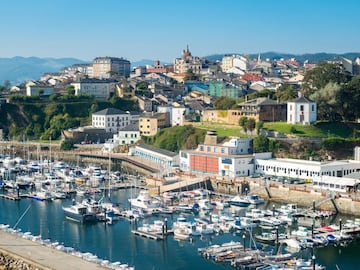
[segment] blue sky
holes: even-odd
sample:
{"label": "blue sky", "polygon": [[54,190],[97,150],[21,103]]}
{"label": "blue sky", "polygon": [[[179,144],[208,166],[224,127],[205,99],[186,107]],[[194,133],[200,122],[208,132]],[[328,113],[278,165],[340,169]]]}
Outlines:
{"label": "blue sky", "polygon": [[1,0],[0,5],[0,29],[1,37],[0,57],[24,56],[51,57],[72,57],[84,60],[91,60],[97,56],[110,56],[123,57],[133,61],[145,59],[158,59],[168,62],[181,55],[181,51],[188,44],[193,55],[202,56],[218,53],[255,53],[272,51],[297,54],[322,52],[337,53],[360,51],[359,19],[360,1],[356,0],[204,0],[34,0]]}

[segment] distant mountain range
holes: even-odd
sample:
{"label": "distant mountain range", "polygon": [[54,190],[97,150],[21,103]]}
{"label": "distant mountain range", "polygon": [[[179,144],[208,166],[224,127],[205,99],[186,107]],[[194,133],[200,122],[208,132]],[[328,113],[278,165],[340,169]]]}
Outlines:
{"label": "distant mountain range", "polygon": [[[17,56],[12,58],[0,58],[0,85],[4,84],[5,80],[9,80],[13,86],[29,80],[37,80],[45,73],[58,72],[63,68],[75,64],[90,63],[83,60],[72,58],[50,58],[24,57]],[[346,53],[342,54],[326,53],[304,54],[300,55],[283,53],[269,52],[261,53],[261,57],[263,60],[268,59],[277,59],[284,58],[286,59],[293,58],[302,63],[307,60],[311,62],[317,62],[325,60],[332,60],[340,57],[344,57],[353,60],[360,56],[360,53]],[[150,65],[154,65],[154,60],[146,59],[143,60],[131,62],[131,67]],[[211,61],[221,61],[224,54],[215,54],[204,57]],[[259,54],[250,54],[250,58],[257,58]],[[243,55],[240,53],[226,53],[226,55],[237,54]],[[163,64],[170,64],[172,63],[160,62]]]}
{"label": "distant mountain range", "polygon": [[[325,53],[303,54],[300,55],[284,53],[270,52],[266,52],[264,53],[260,53],[262,60],[270,59],[271,60],[280,59],[282,58],[287,59],[294,58],[301,63],[303,63],[307,60],[312,63],[314,63],[326,60],[333,60],[342,57],[349,59],[353,61],[358,57],[360,57],[360,53],[353,52],[340,54],[330,53]],[[245,55],[241,53],[227,53],[225,54],[217,54],[206,56],[205,58],[211,61],[221,61],[224,55],[232,55],[234,54]],[[258,57],[259,54],[249,54],[250,59],[254,59]]]}
{"label": "distant mountain range", "polygon": [[12,58],[0,58],[0,85],[4,85],[3,84],[5,80],[9,80],[11,83],[11,85],[16,85],[28,80],[36,80],[40,78],[44,73],[59,72],[63,68],[71,65],[77,63],[86,63],[85,61],[77,59],[71,58],[49,58],[27,57],[21,57],[17,56]]}

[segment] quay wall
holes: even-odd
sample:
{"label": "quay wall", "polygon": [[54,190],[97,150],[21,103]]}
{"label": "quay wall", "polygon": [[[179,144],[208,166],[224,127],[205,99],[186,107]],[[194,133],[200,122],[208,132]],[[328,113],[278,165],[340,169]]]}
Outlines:
{"label": "quay wall", "polygon": [[279,184],[271,184],[267,187],[259,180],[253,180],[251,177],[240,181],[218,179],[214,178],[211,181],[214,192],[232,195],[244,194],[247,190],[252,194],[256,194],[268,201],[272,202],[287,203],[293,203],[305,208],[312,208],[314,204],[317,210],[338,211],[339,213],[360,216],[360,198],[351,197],[345,194],[334,194],[332,195],[327,193],[314,190],[312,186],[300,185],[296,186],[294,185],[290,186]]}

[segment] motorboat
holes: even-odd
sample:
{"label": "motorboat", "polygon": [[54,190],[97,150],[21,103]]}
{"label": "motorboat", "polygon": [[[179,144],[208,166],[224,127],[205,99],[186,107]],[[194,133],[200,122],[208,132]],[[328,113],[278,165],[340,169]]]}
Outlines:
{"label": "motorboat", "polygon": [[97,221],[97,217],[95,213],[89,211],[87,206],[81,203],[73,201],[72,205],[65,207],[64,205],[62,208],[64,212],[66,218],[82,223],[93,222]]}
{"label": "motorboat", "polygon": [[128,200],[132,207],[133,207],[150,210],[151,209],[156,209],[160,207],[160,201],[155,199],[151,197],[148,190],[141,190],[139,194],[136,198],[132,198]]}
{"label": "motorboat", "polygon": [[231,205],[242,207],[246,207],[250,205],[251,204],[247,196],[238,196],[238,195],[234,197],[228,201],[230,205]]}
{"label": "motorboat", "polygon": [[250,204],[255,205],[263,204],[265,202],[263,198],[262,198],[257,195],[253,194],[248,196],[247,195],[248,201],[249,199]]}

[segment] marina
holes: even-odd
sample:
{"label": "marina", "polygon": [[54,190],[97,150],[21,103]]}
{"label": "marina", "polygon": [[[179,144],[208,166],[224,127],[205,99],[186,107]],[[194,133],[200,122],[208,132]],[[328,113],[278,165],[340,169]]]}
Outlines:
{"label": "marina", "polygon": [[[272,269],[287,265],[288,269],[333,269],[334,264],[342,269],[340,257],[348,251],[349,246],[359,244],[357,236],[360,232],[360,220],[349,216],[343,217],[332,211],[317,210],[315,206],[308,208],[302,208],[293,203],[271,204],[255,194],[244,194],[240,196],[223,195],[201,188],[190,190],[166,192],[155,196],[148,191],[137,176],[116,174],[95,166],[84,168],[51,170],[49,165],[42,174],[34,172],[27,177],[27,184],[19,188],[11,177],[2,179],[0,221],[6,230],[15,231],[19,237],[39,241],[53,248],[84,258],[102,266],[107,266],[113,269],[177,269],[173,261],[180,263],[186,268],[205,266],[210,269],[230,268],[247,269]],[[341,251],[335,264],[325,262],[328,256],[321,256],[322,252],[328,249]]]}

